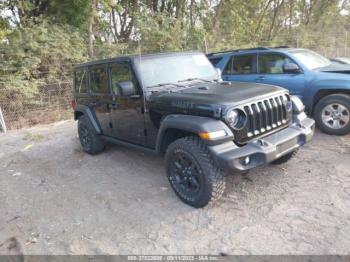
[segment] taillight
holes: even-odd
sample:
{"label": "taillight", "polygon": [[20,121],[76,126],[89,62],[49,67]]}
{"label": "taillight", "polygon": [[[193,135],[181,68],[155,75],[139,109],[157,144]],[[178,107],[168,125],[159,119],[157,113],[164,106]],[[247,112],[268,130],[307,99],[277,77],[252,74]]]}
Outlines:
{"label": "taillight", "polygon": [[74,98],[71,102],[71,105],[74,110],[77,104],[76,100]]}

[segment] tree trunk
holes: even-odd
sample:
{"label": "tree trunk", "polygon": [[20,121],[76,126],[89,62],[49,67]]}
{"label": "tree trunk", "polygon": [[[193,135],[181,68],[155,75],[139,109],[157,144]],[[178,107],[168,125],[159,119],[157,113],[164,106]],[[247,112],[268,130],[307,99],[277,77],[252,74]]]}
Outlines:
{"label": "tree trunk", "polygon": [[89,56],[91,59],[94,55],[94,50],[93,45],[94,37],[93,28],[95,16],[96,2],[96,0],[91,0],[91,10],[89,19],[88,24],[88,50]]}
{"label": "tree trunk", "polygon": [[116,15],[114,7],[113,6],[111,13],[113,27],[112,31],[114,31],[114,35],[113,33],[114,37],[115,43],[118,43],[118,29],[116,19],[115,17]]}
{"label": "tree trunk", "polygon": [[280,0],[282,1],[280,3],[279,0],[275,1],[274,5],[274,9],[272,21],[270,27],[268,36],[268,40],[271,41],[272,39],[273,29],[274,31],[276,20],[278,16],[280,9],[284,3],[284,0]]}
{"label": "tree trunk", "polygon": [[191,0],[190,3],[190,24],[192,28],[194,26],[193,13],[194,0]]}

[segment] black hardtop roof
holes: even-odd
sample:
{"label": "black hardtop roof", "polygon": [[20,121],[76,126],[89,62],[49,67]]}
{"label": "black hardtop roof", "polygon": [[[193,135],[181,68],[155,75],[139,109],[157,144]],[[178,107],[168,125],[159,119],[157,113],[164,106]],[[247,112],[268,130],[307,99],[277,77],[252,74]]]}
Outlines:
{"label": "black hardtop roof", "polygon": [[141,56],[139,54],[129,55],[125,55],[104,59],[102,59],[90,61],[84,63],[76,64],[73,69],[94,65],[103,64],[112,62],[117,61],[122,61],[135,59],[139,59],[139,58],[143,59],[161,57],[171,56],[178,55],[202,54],[204,53],[200,51],[182,51],[180,52],[163,52],[159,53],[141,54]]}

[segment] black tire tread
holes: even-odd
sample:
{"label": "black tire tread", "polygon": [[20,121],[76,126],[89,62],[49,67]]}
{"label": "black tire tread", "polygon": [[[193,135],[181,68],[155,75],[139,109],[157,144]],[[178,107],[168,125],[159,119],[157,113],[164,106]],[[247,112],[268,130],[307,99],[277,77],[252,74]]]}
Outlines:
{"label": "black tire tread", "polygon": [[179,147],[188,149],[189,147],[191,152],[190,152],[199,163],[201,165],[202,171],[206,173],[206,178],[209,179],[209,182],[212,186],[211,196],[209,201],[200,202],[194,207],[203,207],[207,205],[213,205],[220,199],[224,192],[226,186],[224,174],[222,170],[216,165],[207,147],[203,141],[199,138],[195,136],[187,136],[179,139],[170,144],[167,150],[166,155],[166,163],[168,162],[169,154],[173,148]]}
{"label": "black tire tread", "polygon": [[84,125],[88,128],[91,135],[91,146],[90,150],[85,150],[83,147],[83,150],[89,154],[94,155],[101,153],[104,149],[105,148],[105,144],[103,140],[99,137],[91,123],[87,117],[83,115],[78,120],[78,129],[79,127],[79,126]]}

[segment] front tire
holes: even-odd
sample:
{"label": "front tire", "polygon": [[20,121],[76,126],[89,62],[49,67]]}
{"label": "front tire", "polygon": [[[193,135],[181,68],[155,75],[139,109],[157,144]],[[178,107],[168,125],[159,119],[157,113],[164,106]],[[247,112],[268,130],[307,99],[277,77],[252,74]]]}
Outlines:
{"label": "front tire", "polygon": [[344,135],[350,132],[350,96],[343,94],[335,94],[324,97],[317,104],[314,111],[314,115],[316,122],[317,126],[324,132],[328,134],[335,135]]}
{"label": "front tire", "polygon": [[198,137],[183,137],[170,144],[166,153],[165,160],[168,180],[176,195],[185,203],[196,208],[201,208],[218,200],[222,195],[225,189],[225,179],[222,170],[214,163],[206,146]]}
{"label": "front tire", "polygon": [[88,153],[88,154],[95,155],[103,151],[105,146],[103,141],[98,135],[94,129],[94,128],[89,120],[86,116],[81,116],[78,121],[78,133],[80,142],[82,147],[84,151]]}

